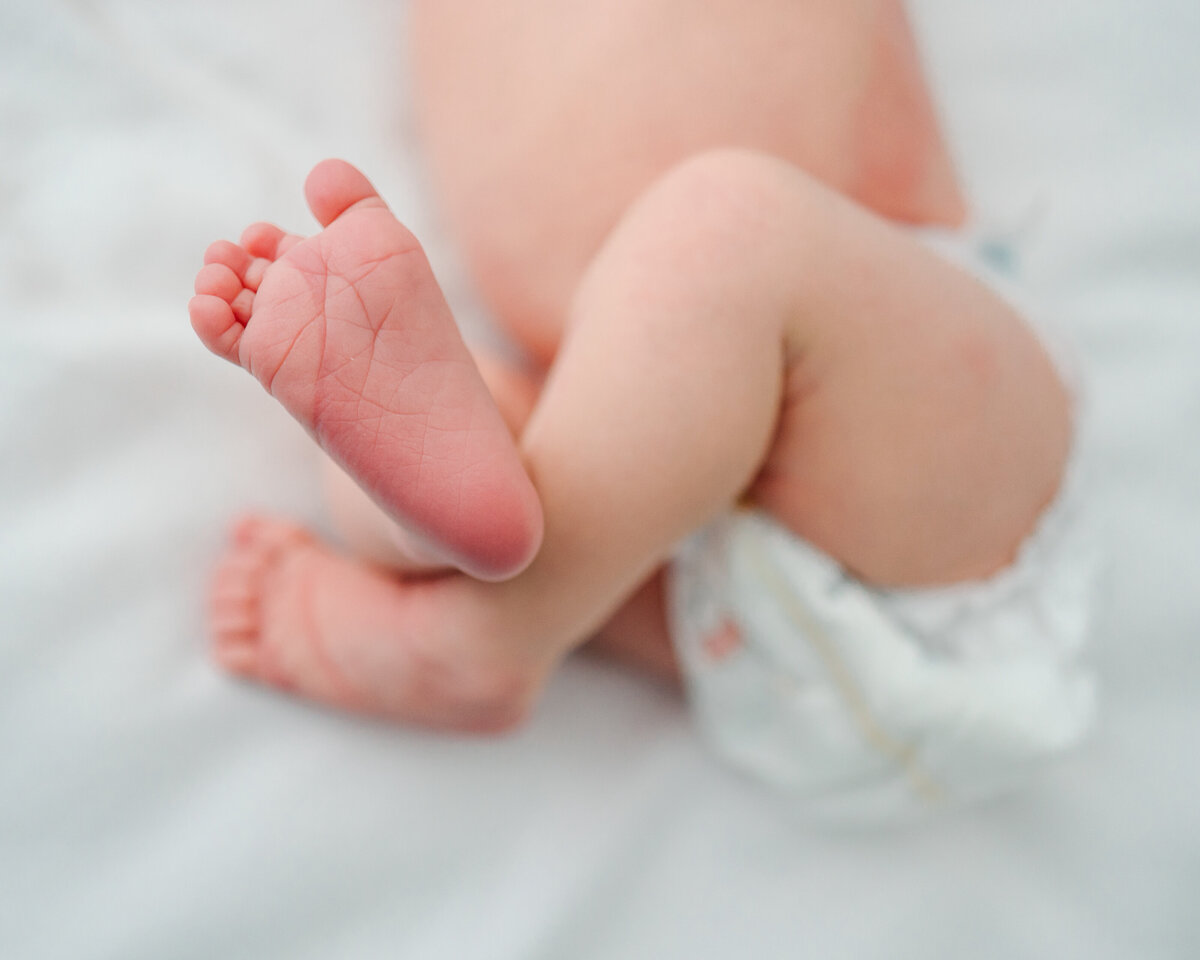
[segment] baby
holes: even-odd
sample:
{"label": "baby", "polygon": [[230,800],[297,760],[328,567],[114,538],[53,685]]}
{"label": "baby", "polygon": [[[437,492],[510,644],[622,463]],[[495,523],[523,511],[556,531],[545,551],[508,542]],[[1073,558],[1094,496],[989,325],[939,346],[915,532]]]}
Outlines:
{"label": "baby", "polygon": [[966,214],[900,5],[890,0],[616,0],[603,4],[415,0],[411,9],[412,62],[421,140],[441,209],[490,311],[531,360],[526,368],[468,352],[419,244],[360,172],[341,160],[319,163],[304,187],[321,232],[304,239],[263,223],[208,248],[189,309],[194,329],[208,349],[253,374],[354,481],[334,479],[333,507],[355,556],[338,554],[291,524],[255,516],[240,522],[216,577],[211,607],[215,655],[227,669],[329,704],[438,728],[498,733],[521,723],[562,657],[589,640],[665,678],[683,676],[709,738],[730,760],[775,783],[820,792],[870,781],[928,799],[970,792],[994,770],[1067,746],[1087,726],[1090,688],[1068,668],[1083,610],[1055,533],[1073,439],[1072,397],[1041,340],[1007,301],[934,249]]}

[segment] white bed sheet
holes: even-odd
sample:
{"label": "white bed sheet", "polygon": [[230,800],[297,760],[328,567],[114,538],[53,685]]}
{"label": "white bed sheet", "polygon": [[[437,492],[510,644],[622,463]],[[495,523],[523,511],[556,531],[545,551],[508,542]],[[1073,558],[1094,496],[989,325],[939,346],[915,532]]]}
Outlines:
{"label": "white bed sheet", "polygon": [[231,514],[252,505],[322,524],[308,441],[249,379],[209,358],[192,339],[184,312],[197,259],[206,243],[260,217],[308,229],[298,187],[311,162],[330,154],[359,161],[421,235],[463,315],[479,313],[427,206],[408,148],[401,53],[403,5],[373,0],[174,4],[137,0],[8,0],[0,10],[0,895],[0,958],[576,958],[1200,957],[1200,493],[1200,8],[1191,0],[918,1],[913,7],[954,145],[983,218],[1026,230],[1025,281],[1076,333],[1093,376],[1099,494],[1114,553],[1095,658],[1105,685],[1102,725],[1086,748],[1018,797],[913,829],[876,833],[831,832],[718,766],[701,751],[681,703],[644,682],[596,663],[574,662],[555,680],[529,729],[496,744],[429,735],[329,714],[226,679],[203,658],[203,585]]}

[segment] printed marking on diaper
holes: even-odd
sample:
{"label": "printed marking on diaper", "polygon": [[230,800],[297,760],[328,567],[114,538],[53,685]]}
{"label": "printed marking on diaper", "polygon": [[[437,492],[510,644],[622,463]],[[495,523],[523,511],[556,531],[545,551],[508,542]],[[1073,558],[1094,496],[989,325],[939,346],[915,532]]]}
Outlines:
{"label": "printed marking on diaper", "polygon": [[932,804],[945,799],[945,790],[922,764],[917,748],[912,744],[900,741],[891,736],[874,715],[850,670],[838,654],[834,643],[816,619],[800,602],[761,545],[753,543],[749,554],[758,574],[794,623],[799,634],[807,638],[825,663],[834,684],[868,744],[881,753],[893,759],[906,775],[913,790],[922,800]]}
{"label": "printed marking on diaper", "polygon": [[702,642],[702,649],[708,660],[714,663],[721,662],[740,649],[744,644],[744,639],[740,629],[731,619],[725,618],[715,629],[706,636]]}

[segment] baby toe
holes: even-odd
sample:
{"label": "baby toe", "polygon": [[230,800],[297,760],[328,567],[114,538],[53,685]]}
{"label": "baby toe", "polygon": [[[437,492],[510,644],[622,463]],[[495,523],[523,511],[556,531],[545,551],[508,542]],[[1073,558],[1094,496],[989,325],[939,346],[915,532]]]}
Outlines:
{"label": "baby toe", "polygon": [[228,595],[215,594],[210,602],[209,623],[212,653],[219,663],[235,672],[247,674],[254,672],[255,664],[260,655],[261,635],[260,613],[257,598],[249,595],[240,597]]}
{"label": "baby toe", "polygon": [[212,646],[212,656],[221,667],[230,673],[247,677],[257,677],[261,672],[262,655],[256,638],[244,639],[234,637],[218,638]]}
{"label": "baby toe", "polygon": [[246,269],[252,261],[251,255],[242,247],[229,241],[220,240],[213,243],[206,249],[203,260],[204,264],[222,264],[228,267],[240,278],[244,276]]}
{"label": "baby toe", "polygon": [[238,604],[247,605],[254,602],[258,588],[257,581],[260,577],[263,558],[258,556],[253,552],[243,552],[239,551],[225,558],[214,576],[209,597],[213,605],[233,606]]}
{"label": "baby toe", "polygon": [[258,616],[257,605],[247,601],[215,600],[210,615],[210,622],[216,642],[222,642],[226,639],[248,638],[258,634]]}
{"label": "baby toe", "polygon": [[235,546],[223,559],[214,576],[209,596],[209,625],[212,656],[226,670],[245,676],[257,675],[262,654],[261,595],[267,558],[259,552]]}
{"label": "baby toe", "polygon": [[229,302],[232,312],[238,323],[244,327],[250,320],[253,313],[255,294],[251,289],[244,288]]}
{"label": "baby toe", "polygon": [[189,316],[193,329],[203,344],[213,353],[231,362],[237,363],[237,347],[244,327],[238,320],[230,303],[217,295],[201,294],[192,298],[189,304]]}
{"label": "baby toe", "polygon": [[273,261],[260,257],[254,257],[247,266],[242,278],[245,285],[249,290],[257,292],[268,268],[272,265]]}
{"label": "baby toe", "polygon": [[308,542],[312,539],[303,528],[284,520],[257,514],[247,514],[237,519],[231,527],[231,539],[235,544],[264,551],[269,554],[284,546]]}
{"label": "baby toe", "polygon": [[247,547],[254,545],[261,539],[262,532],[268,521],[263,517],[257,514],[248,513],[237,517],[231,524],[229,530],[229,538],[231,543],[236,546]]}
{"label": "baby toe", "polygon": [[283,230],[273,224],[262,222],[251,225],[244,230],[240,239],[241,244],[252,256],[272,260],[279,256],[279,247],[281,243],[287,236]]}
{"label": "baby toe", "polygon": [[228,266],[223,263],[215,262],[206,265],[197,273],[194,284],[195,294],[202,295],[215,296],[227,302],[232,301],[243,289],[243,285],[237,274]]}
{"label": "baby toe", "polygon": [[305,195],[310,208],[322,226],[328,226],[349,209],[368,206],[386,209],[386,205],[368,179],[352,165],[340,159],[327,159],[317,164],[308,175],[305,184]]}

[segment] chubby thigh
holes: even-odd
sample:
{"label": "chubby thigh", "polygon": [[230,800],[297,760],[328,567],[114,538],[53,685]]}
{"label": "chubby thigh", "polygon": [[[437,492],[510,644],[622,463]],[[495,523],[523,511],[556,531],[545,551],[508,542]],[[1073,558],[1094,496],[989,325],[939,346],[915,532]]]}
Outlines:
{"label": "chubby thigh", "polygon": [[895,220],[952,224],[962,218],[963,204],[899,0],[614,0],[594,4],[536,0],[503,5],[479,0],[419,0],[412,5],[411,37],[416,119],[432,185],[458,245],[489,308],[532,355],[547,364],[556,350],[570,302],[587,265],[633,201],[658,178],[695,153],[721,146],[739,146],[778,156],[869,208]]}
{"label": "chubby thigh", "polygon": [[1012,306],[976,278],[937,255],[907,231],[855,205],[790,165],[764,159],[757,174],[765,202],[773,202],[793,240],[794,259],[778,280],[795,288],[795,305],[788,318],[785,386],[774,442],[749,492],[751,499],[863,580],[883,586],[930,586],[986,577],[1009,565],[1061,485],[1072,442],[1071,399],[1039,337]]}
{"label": "chubby thigh", "polygon": [[604,246],[582,284],[562,346],[521,443],[549,516],[557,503],[564,519],[546,522],[579,547],[559,568],[611,557],[606,570],[639,566],[741,498],[749,498],[867,583],[889,586],[927,586],[985,577],[1008,565],[1060,486],[1071,442],[1070,399],[1039,339],[1012,308],[989,289],[897,228],[776,157],[742,149],[700,153],[671,171],[635,203]]}

